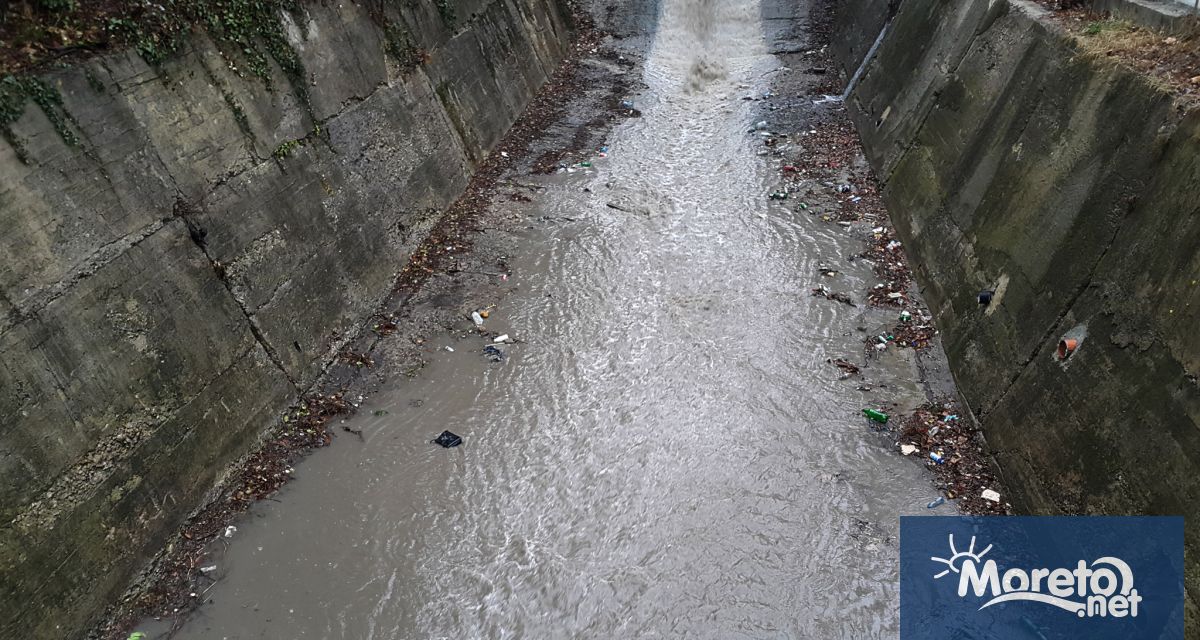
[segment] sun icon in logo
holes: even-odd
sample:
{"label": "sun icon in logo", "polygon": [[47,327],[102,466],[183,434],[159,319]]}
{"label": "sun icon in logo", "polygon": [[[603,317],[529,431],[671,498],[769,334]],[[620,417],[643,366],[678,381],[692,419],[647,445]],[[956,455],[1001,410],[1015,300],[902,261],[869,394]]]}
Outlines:
{"label": "sun icon in logo", "polygon": [[948,559],[936,557],[930,557],[932,561],[945,564],[948,568],[935,575],[933,579],[938,579],[946,575],[951,572],[958,573],[963,562],[967,559],[972,559],[976,565],[981,564],[982,557],[986,555],[992,548],[991,544],[977,554],[974,551],[976,538],[972,536],[968,550],[964,551],[958,551],[955,545],[953,534],[949,534],[949,545],[952,556]]}

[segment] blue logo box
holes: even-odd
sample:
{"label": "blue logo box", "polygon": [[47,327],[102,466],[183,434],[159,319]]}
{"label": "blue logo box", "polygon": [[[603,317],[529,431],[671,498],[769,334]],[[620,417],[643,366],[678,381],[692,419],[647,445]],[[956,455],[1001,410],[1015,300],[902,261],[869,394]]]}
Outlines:
{"label": "blue logo box", "polygon": [[1013,640],[1120,639],[1182,640],[1184,616],[1184,519],[1180,517],[910,517],[901,517],[900,546],[900,623],[902,640],[981,639]]}

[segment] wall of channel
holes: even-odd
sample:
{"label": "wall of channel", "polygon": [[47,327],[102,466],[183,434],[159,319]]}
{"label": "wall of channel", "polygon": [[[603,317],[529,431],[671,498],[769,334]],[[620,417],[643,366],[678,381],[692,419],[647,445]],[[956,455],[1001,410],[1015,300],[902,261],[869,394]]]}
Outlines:
{"label": "wall of channel", "polygon": [[[1200,168],[1200,114],[1179,112],[1170,95],[1137,74],[1083,54],[1069,37],[1054,29],[1040,6],[1020,0],[851,0],[838,4],[836,57],[849,78],[891,14],[890,27],[848,105],[939,327],[959,389],[985,432],[1018,510],[1038,514],[1183,514],[1191,524],[1200,516]],[[1187,527],[1188,631],[1198,631],[1195,604],[1200,595],[1200,527]],[[1078,339],[1078,349],[1064,361],[1055,356],[1062,337]],[[995,290],[992,305],[983,308],[976,299],[981,290]]]}
{"label": "wall of channel", "polygon": [[[238,69],[238,58],[197,30],[182,53],[153,67],[133,52],[109,55],[40,76],[62,103],[29,104],[0,147],[0,622],[4,637],[72,638],[93,621],[213,487],[221,472],[309,385],[390,290],[396,274],[438,215],[461,193],[477,164],[503,135],[567,52],[570,16],[560,0],[453,0],[453,17],[435,2],[384,3],[373,12],[362,2],[308,0],[299,12],[277,16],[308,77],[301,92],[276,65],[268,83]],[[423,51],[423,63],[402,58]]]}

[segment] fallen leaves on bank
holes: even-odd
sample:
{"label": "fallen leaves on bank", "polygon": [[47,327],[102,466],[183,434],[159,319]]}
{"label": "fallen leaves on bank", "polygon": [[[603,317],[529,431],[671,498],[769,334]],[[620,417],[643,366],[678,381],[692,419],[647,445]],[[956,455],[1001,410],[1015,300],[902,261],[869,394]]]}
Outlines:
{"label": "fallen leaves on bank", "polygon": [[294,463],[307,452],[328,445],[332,439],[328,425],[333,419],[353,413],[355,406],[338,393],[312,395],[288,411],[280,423],[263,442],[262,446],[237,469],[222,494],[189,519],[182,528],[177,539],[171,543],[157,566],[153,585],[130,602],[122,603],[125,613],[117,618],[107,637],[117,637],[139,619],[148,616],[164,618],[187,612],[203,602],[204,596],[216,581],[211,568],[203,566],[211,544],[219,539],[234,537],[238,528],[230,524],[255,502],[273,495],[292,477]]}
{"label": "fallen leaves on bank", "polygon": [[1038,0],[1040,4],[1051,10],[1050,19],[1072,36],[1083,52],[1094,59],[1112,61],[1151,79],[1155,85],[1176,95],[1178,109],[1186,113],[1200,104],[1200,18],[1194,17],[1185,18],[1181,26],[1169,33],[1165,31],[1084,7],[1074,6],[1061,0]]}

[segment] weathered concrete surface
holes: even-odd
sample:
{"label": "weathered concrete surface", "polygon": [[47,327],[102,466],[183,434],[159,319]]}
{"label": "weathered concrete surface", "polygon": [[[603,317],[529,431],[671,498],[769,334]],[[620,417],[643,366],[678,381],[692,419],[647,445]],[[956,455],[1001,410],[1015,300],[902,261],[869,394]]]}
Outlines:
{"label": "weathered concrete surface", "polygon": [[389,23],[428,53],[427,63],[412,69],[387,56],[384,23],[357,2],[307,4],[304,21],[279,16],[309,75],[307,107],[277,69],[272,92],[257,78],[241,78],[205,34],[196,33],[187,52],[157,69],[132,54],[110,55],[44,78],[60,92],[79,146],[67,145],[44,112],[31,105],[14,128],[29,158],[23,163],[10,145],[0,144],[0,468],[0,626],[5,637],[61,638],[75,636],[149,558],[290,399],[315,381],[327,363],[389,290],[394,277],[437,214],[463,190],[474,166],[507,129],[566,52],[568,15],[558,0],[464,0],[454,2],[455,21],[440,14],[435,3],[396,3]]}
{"label": "weathered concrete surface", "polygon": [[1197,12],[1195,0],[1090,0],[1090,8],[1098,12],[1109,12],[1113,17],[1129,20],[1138,24],[1165,31],[1180,32],[1187,31],[1194,22],[1189,19],[1195,16]]}
{"label": "weathered concrete surface", "polygon": [[[1194,114],[1180,120],[1170,97],[1132,73],[1081,55],[1069,40],[1039,20],[1040,8],[1020,1],[904,0],[877,55],[872,59],[850,106],[919,280],[935,312],[958,385],[985,430],[1018,508],[1034,513],[1173,514],[1200,518],[1200,395],[1196,375],[1200,370],[1200,227],[1196,221],[1200,190],[1200,119]],[[885,0],[853,0],[840,6],[849,44],[837,51],[843,71],[853,72],[888,8]],[[1200,527],[1187,528],[1188,637],[1198,631],[1195,604],[1200,592]],[[1078,351],[1064,363],[1053,356],[1060,337],[1072,330],[1087,330]],[[996,289],[995,303],[982,310],[975,297],[983,289]]]}
{"label": "weathered concrete surface", "polygon": [[842,75],[847,79],[852,77],[886,23],[894,14],[901,0],[873,0],[869,4],[863,3],[864,11],[850,11],[843,7],[833,11],[834,31],[831,46],[833,57],[842,67]]}

